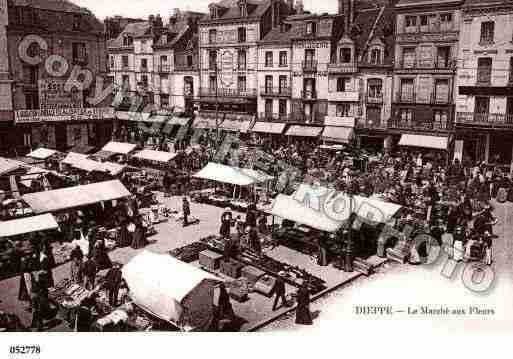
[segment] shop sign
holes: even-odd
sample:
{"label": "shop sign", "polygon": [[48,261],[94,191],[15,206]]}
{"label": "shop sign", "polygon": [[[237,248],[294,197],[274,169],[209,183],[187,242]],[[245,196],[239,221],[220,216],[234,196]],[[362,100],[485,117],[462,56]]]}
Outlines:
{"label": "shop sign", "polygon": [[65,88],[66,80],[62,79],[56,79],[53,78],[49,79],[38,80],[39,95],[40,107],[46,109],[73,108],[79,108],[83,107],[83,92],[74,87],[70,91],[66,91]]}
{"label": "shop sign", "polygon": [[347,127],[354,128],[355,126],[355,118],[353,117],[345,117],[339,116],[341,117],[335,116],[336,117],[330,116],[326,116],[325,118],[324,125],[327,126]]}
{"label": "shop sign", "polygon": [[30,110],[21,110],[15,111],[15,123],[19,124],[23,123],[59,122],[109,119],[114,118],[114,109],[110,107],[103,108],[58,108],[52,109]]}

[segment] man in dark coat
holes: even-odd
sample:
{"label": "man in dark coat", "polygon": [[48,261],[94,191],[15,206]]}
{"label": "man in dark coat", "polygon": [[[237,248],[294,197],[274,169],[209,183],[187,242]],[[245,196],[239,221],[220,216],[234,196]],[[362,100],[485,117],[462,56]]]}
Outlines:
{"label": "man in dark coat", "polygon": [[166,195],[166,196],[170,194],[171,179],[168,172],[166,171],[164,174],[163,178],[163,182],[164,192]]}
{"label": "man in dark coat", "polygon": [[279,276],[276,280],[274,285],[271,291],[271,296],[275,294],[275,298],[274,303],[272,309],[274,311],[279,308],[278,307],[278,303],[281,298],[281,305],[287,305],[286,296],[286,289],[284,280],[280,277]]}
{"label": "man in dark coat", "polygon": [[313,323],[311,314],[309,306],[310,306],[310,293],[307,281],[303,281],[297,293],[297,301],[296,318],[295,323],[302,325],[312,325]]}
{"label": "man in dark coat", "polygon": [[107,272],[105,279],[105,286],[107,290],[107,294],[109,299],[109,303],[112,307],[117,305],[118,294],[122,279],[121,265],[118,263],[114,263],[112,268]]}
{"label": "man in dark coat", "polygon": [[94,289],[96,280],[96,276],[98,271],[98,268],[92,254],[89,254],[87,260],[83,265],[84,281],[84,285],[86,289],[90,290]]}
{"label": "man in dark coat", "polygon": [[182,209],[184,218],[183,223],[183,227],[185,227],[189,224],[188,220],[188,216],[191,214],[190,209],[190,205],[186,197],[183,197]]}

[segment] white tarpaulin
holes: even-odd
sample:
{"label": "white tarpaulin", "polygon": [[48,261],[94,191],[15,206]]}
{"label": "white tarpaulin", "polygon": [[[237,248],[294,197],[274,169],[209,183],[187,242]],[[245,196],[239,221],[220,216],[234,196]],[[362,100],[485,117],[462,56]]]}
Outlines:
{"label": "white tarpaulin", "polygon": [[40,148],[31,152],[26,156],[37,159],[41,159],[44,160],[52,156],[58,152],[55,150],[44,148]]}
{"label": "white tarpaulin", "polygon": [[138,145],[128,143],[118,142],[112,142],[114,141],[107,143],[102,149],[102,151],[106,151],[119,154],[128,154],[134,150],[137,146]]}
{"label": "white tarpaulin", "polygon": [[127,166],[119,164],[112,162],[97,162],[99,165],[99,170],[105,171],[109,173],[110,175],[115,176],[119,175],[126,167]]}
{"label": "white tarpaulin", "polygon": [[212,311],[214,296],[214,286],[221,282],[221,279],[200,269],[176,259],[169,255],[157,254],[147,251],[143,251],[123,267],[123,276],[129,288],[131,298],[135,304],[162,319],[172,323],[181,328],[196,329],[209,324],[212,319]]}
{"label": "white tarpaulin", "polygon": [[349,143],[352,139],[354,135],[354,129],[349,127],[344,127],[326,126],[322,134],[322,138],[325,140],[330,141],[344,143]]}
{"label": "white tarpaulin", "polygon": [[40,231],[51,230],[58,229],[59,227],[53,215],[51,214],[46,214],[37,216],[21,218],[7,221],[0,221],[0,238],[14,236],[29,233]]}
{"label": "white tarpaulin", "polygon": [[404,134],[401,137],[399,144],[399,146],[407,146],[427,148],[443,150],[447,150],[448,144],[448,137],[442,137],[423,135]]}
{"label": "white tarpaulin", "polygon": [[54,212],[67,209],[85,206],[106,201],[114,200],[130,196],[131,194],[119,180],[113,180],[85,185],[77,186],[42,192],[26,194],[21,197],[35,213],[43,213]]}
{"label": "white tarpaulin", "polygon": [[223,165],[216,163],[210,162],[201,170],[192,177],[198,178],[217,181],[217,182],[233,184],[234,185],[246,186],[251,185],[258,181],[254,178],[249,176],[243,173],[242,170],[232,167]]}
{"label": "white tarpaulin", "polygon": [[6,158],[0,157],[0,175],[8,173],[16,170],[25,166],[26,164],[23,162]]}
{"label": "white tarpaulin", "polygon": [[306,126],[298,125],[291,125],[285,134],[288,136],[309,137],[318,137],[323,129],[323,127]]}
{"label": "white tarpaulin", "polygon": [[273,179],[274,179],[274,177],[269,175],[262,171],[258,170],[243,168],[238,169],[244,174],[255,179],[258,183],[269,181]]}
{"label": "white tarpaulin", "polygon": [[285,123],[273,122],[256,122],[252,129],[250,130],[253,132],[265,133],[278,134],[282,134],[284,129],[286,125]]}
{"label": "white tarpaulin", "polygon": [[176,157],[178,155],[175,153],[162,151],[148,150],[143,150],[137,153],[132,157],[136,158],[146,160],[161,162],[166,163],[170,161]]}
{"label": "white tarpaulin", "polygon": [[249,128],[251,125],[251,121],[235,120],[224,120],[222,124],[220,126],[221,129],[231,131],[244,133],[248,132]]}

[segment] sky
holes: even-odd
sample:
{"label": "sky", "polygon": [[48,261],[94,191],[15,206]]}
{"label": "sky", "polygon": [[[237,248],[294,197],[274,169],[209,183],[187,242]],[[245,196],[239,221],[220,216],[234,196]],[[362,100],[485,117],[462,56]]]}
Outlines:
{"label": "sky", "polygon": [[[108,16],[119,15],[129,17],[142,18],[146,19],[151,14],[155,14],[159,13],[164,19],[173,13],[173,8],[178,8],[185,10],[207,12],[209,4],[216,1],[210,0],[173,0],[169,1],[163,0],[118,0],[114,1],[96,0],[70,0],[80,6],[88,8],[101,20]],[[338,5],[338,0],[303,0],[305,10],[321,13],[328,12],[333,13],[337,11]]]}

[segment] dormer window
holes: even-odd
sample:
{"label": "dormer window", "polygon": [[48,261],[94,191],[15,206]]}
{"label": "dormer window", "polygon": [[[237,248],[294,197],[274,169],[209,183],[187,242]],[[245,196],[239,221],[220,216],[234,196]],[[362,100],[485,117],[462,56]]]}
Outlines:
{"label": "dormer window", "polygon": [[305,29],[306,35],[314,35],[316,32],[316,23],[314,22],[307,22],[306,25],[306,31]]}
{"label": "dormer window", "polygon": [[240,17],[247,17],[247,4],[245,0],[239,0],[238,4]]}
{"label": "dormer window", "polygon": [[369,61],[371,64],[378,65],[382,63],[382,50],[378,48],[373,48],[375,49],[371,49],[369,56]]}
{"label": "dormer window", "polygon": [[80,14],[74,14],[73,17],[73,30],[80,30],[80,26],[81,18]]}
{"label": "dormer window", "polygon": [[352,49],[348,47],[344,47],[340,49],[339,59],[341,63],[351,63],[352,61]]}
{"label": "dormer window", "polygon": [[212,6],[210,9],[210,16],[213,20],[214,19],[218,18],[218,8],[216,6]]}
{"label": "dormer window", "polygon": [[132,46],[133,42],[133,38],[129,36],[124,36],[123,39],[123,46]]}

